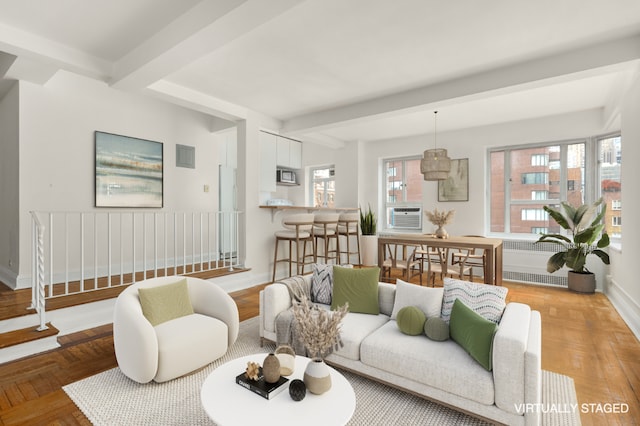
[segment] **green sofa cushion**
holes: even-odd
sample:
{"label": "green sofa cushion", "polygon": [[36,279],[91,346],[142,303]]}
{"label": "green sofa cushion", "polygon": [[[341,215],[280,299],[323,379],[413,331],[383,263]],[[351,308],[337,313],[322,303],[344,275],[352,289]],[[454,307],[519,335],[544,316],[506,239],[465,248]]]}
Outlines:
{"label": "green sofa cushion", "polygon": [[339,267],[333,267],[333,295],[331,303],[331,309],[335,310],[346,303],[349,303],[349,312],[379,315],[378,287],[379,267],[370,268],[354,269]]}
{"label": "green sofa cushion", "polygon": [[431,317],[426,320],[424,327],[424,332],[427,337],[432,340],[437,341],[445,341],[450,338],[450,334],[449,325],[442,318],[438,317]]}
{"label": "green sofa cushion", "polygon": [[451,313],[450,328],[451,339],[458,343],[463,348],[488,371],[492,371],[492,352],[493,338],[499,326],[495,323],[484,318],[472,310],[459,300],[455,300]]}
{"label": "green sofa cushion", "polygon": [[402,333],[409,335],[416,336],[422,334],[426,320],[426,316],[422,310],[415,306],[408,306],[399,310],[396,319],[398,327]]}

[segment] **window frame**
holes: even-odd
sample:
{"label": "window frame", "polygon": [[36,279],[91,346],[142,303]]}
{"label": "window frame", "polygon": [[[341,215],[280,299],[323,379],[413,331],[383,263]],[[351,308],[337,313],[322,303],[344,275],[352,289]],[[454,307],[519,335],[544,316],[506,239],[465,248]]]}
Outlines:
{"label": "window frame", "polygon": [[[316,207],[326,207],[327,197],[327,183],[333,180],[334,184],[334,192],[335,190],[336,181],[335,174],[335,166],[332,164],[328,165],[314,166],[308,168],[309,184],[309,205]],[[316,182],[324,182],[324,199],[325,205],[321,206],[315,206],[315,186]],[[327,170],[325,169],[334,170],[334,175],[327,178],[314,179],[314,172],[318,170]]]}
{"label": "window frame", "polygon": [[[579,138],[573,139],[525,144],[519,144],[491,147],[487,148],[486,153],[487,167],[491,169],[491,155],[495,152],[504,152],[504,177],[511,176],[511,151],[560,146],[560,157],[558,161],[549,159],[546,167],[551,171],[553,163],[557,162],[560,166],[560,192],[558,202],[567,198],[568,175],[566,166],[568,158],[568,146],[578,144],[585,144],[585,157],[584,166],[585,170],[593,170],[597,160],[594,154],[588,154],[596,147],[595,138]],[[537,235],[522,233],[510,233],[511,217],[511,207],[517,205],[525,207],[529,205],[539,205],[546,200],[531,200],[533,199],[511,200],[511,182],[505,177],[503,190],[505,195],[504,214],[505,232],[491,232],[491,199],[492,195],[491,188],[491,174],[486,174],[487,198],[487,211],[485,223],[486,235],[502,238],[527,239],[538,239]],[[593,202],[594,200],[596,178],[585,172],[584,202]],[[546,199],[548,205],[557,200]],[[549,178],[546,183],[550,183]]]}
{"label": "window frame", "polygon": [[[486,148],[486,167],[491,168],[492,153],[504,151],[504,176],[511,176],[511,170],[510,158],[505,151],[509,151],[554,146],[561,146],[560,161],[548,160],[548,166],[549,170],[557,167],[552,167],[552,163],[560,163],[560,192],[558,200],[566,200],[568,187],[567,167],[562,166],[567,164],[567,146],[580,143],[585,143],[584,156],[584,167],[585,171],[583,196],[585,203],[592,203],[602,196],[600,157],[600,144],[602,140],[619,137],[622,151],[622,138],[621,131],[611,133],[595,135],[589,137],[558,141],[549,141],[538,143],[509,145]],[[506,178],[504,184],[505,199],[504,214],[505,232],[491,232],[491,174],[487,173],[484,178],[487,189],[485,225],[487,235],[503,238],[532,239],[538,239],[537,235],[509,232],[511,219],[511,206],[515,204],[535,204],[545,200],[524,200],[513,203],[510,197],[509,182]],[[610,236],[613,245],[621,246],[621,237]],[[596,170],[596,173],[589,173],[588,170]],[[507,203],[507,193],[509,198]]]}
{"label": "window frame", "polygon": [[[621,162],[621,167],[623,162],[622,151],[623,140],[621,131],[599,135],[592,137],[594,144],[593,150],[594,154],[594,160],[597,172],[596,181],[596,190],[597,192],[595,200],[603,196],[602,186],[601,188],[602,179],[600,159],[601,149],[601,141],[614,138],[620,138]],[[622,233],[618,234],[611,234],[609,235],[612,247],[613,246],[621,249],[622,241]],[[621,226],[622,210],[621,199],[620,202],[620,209],[613,209],[613,204],[611,210],[613,211],[620,212],[620,225],[614,225],[613,223],[614,219],[612,219],[612,226]],[[622,176],[620,176],[620,183],[622,186]],[[622,188],[620,192],[622,193]]]}
{"label": "window frame", "polygon": [[[382,199],[382,210],[381,221],[379,221],[379,228],[386,231],[393,230],[386,226],[389,221],[388,213],[392,207],[398,207],[417,206],[422,207],[423,198],[422,187],[421,188],[420,201],[407,201],[407,175],[406,175],[408,167],[404,164],[408,161],[420,161],[423,157],[420,155],[407,155],[409,156],[381,158],[381,168],[382,168],[380,189],[382,189],[381,193]],[[389,201],[389,195],[387,185],[388,184],[387,165],[390,162],[402,162],[402,174],[401,178],[402,192],[402,200]],[[395,172],[393,176],[397,176],[397,167],[395,167]]]}

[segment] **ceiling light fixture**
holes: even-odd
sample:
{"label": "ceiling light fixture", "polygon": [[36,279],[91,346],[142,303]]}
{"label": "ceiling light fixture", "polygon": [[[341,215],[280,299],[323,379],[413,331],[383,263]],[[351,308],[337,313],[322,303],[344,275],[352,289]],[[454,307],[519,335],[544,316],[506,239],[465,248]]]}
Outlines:
{"label": "ceiling light fixture", "polygon": [[442,148],[437,149],[437,134],[436,130],[437,112],[439,111],[434,111],[434,149],[428,149],[424,151],[421,161],[421,172],[423,175],[425,181],[435,181],[447,179],[451,165],[451,161],[447,154],[447,150]]}

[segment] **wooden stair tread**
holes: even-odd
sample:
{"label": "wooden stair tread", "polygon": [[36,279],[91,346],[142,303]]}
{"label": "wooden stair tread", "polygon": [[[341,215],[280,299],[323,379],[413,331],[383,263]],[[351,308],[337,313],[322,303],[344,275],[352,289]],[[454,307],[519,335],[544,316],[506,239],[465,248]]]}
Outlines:
{"label": "wooden stair tread", "polygon": [[60,331],[51,325],[51,323],[46,323],[48,329],[41,331],[37,330],[38,326],[33,326],[0,334],[0,349],[37,340],[48,337],[57,335]]}
{"label": "wooden stair tread", "polygon": [[[90,291],[64,296],[54,297],[46,300],[46,310],[49,311],[114,298],[118,296],[130,283],[110,287],[100,288],[103,282],[106,282],[106,277],[101,277],[99,281],[98,289]],[[37,313],[34,309],[26,309],[31,302],[31,288],[25,289],[14,290],[0,282],[0,321]],[[186,274],[185,276],[195,277],[205,279],[212,278],[245,272],[251,270],[248,268],[236,268],[232,271],[224,270],[202,271],[198,271]],[[136,281],[140,281],[144,279],[143,273],[136,273]],[[86,288],[91,288],[94,279],[84,281],[88,284]],[[75,286],[78,282],[72,282],[69,286]],[[148,272],[147,276],[152,277],[152,272]],[[54,284],[55,288],[64,284]],[[162,271],[157,275],[162,276]]]}

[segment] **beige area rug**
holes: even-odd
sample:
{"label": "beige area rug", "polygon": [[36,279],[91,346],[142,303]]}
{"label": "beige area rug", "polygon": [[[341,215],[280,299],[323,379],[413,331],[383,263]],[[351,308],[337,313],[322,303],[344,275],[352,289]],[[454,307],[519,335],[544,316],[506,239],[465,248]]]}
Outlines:
{"label": "beige area rug", "polygon": [[[259,347],[258,318],[254,318],[241,323],[239,339],[225,356],[196,373],[162,384],[152,383],[141,385],[130,380],[115,368],[68,385],[63,389],[93,424],[98,426],[135,425],[212,425],[200,404],[200,388],[205,379],[217,366],[237,357],[253,353],[267,353],[276,349],[272,344]],[[482,421],[431,402],[347,372],[342,372],[352,385],[356,395],[356,410],[348,425],[486,425]],[[569,377],[544,371],[543,376],[543,400],[545,405],[553,402],[554,406],[569,406],[577,403],[573,380]],[[570,412],[556,413],[544,414],[544,424],[549,426],[580,425],[579,414]]]}

